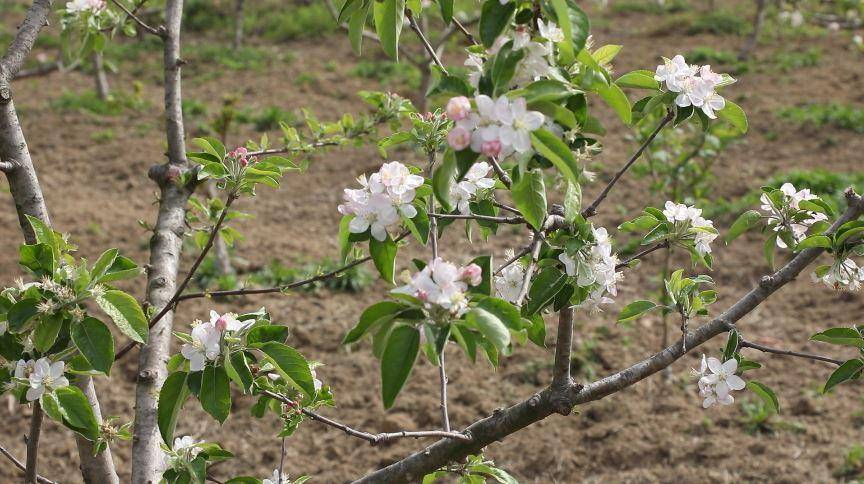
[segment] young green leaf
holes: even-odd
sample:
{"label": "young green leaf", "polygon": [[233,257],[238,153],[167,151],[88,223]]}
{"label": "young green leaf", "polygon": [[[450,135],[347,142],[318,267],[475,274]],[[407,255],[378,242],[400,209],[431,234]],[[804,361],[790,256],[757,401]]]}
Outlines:
{"label": "young green leaf", "polygon": [[108,375],[115,358],[114,351],[114,340],[108,327],[103,323],[97,319],[89,317],[79,323],[73,324],[71,328],[71,337],[73,342],[91,366],[96,370],[104,373]]}
{"label": "young green leaf", "polygon": [[826,393],[834,387],[848,380],[860,377],[864,362],[860,359],[853,359],[845,362],[830,375],[823,389],[823,393]]}
{"label": "young green leaf", "polygon": [[724,238],[727,244],[735,239],[745,232],[759,223],[763,215],[759,211],[753,210],[748,210],[739,216],[732,225]]}
{"label": "young green leaf", "polygon": [[160,391],[157,406],[157,423],[163,440],[169,447],[173,445],[173,436],[179,414],[189,394],[189,390],[186,383],[187,379],[187,372],[174,372],[169,375],[164,382]]}
{"label": "young green leaf", "polygon": [[203,409],[221,424],[226,420],[230,413],[231,405],[231,401],[230,384],[228,376],[223,367],[212,365],[207,365],[202,372],[201,386],[198,398]]}
{"label": "young green leaf", "polygon": [[364,336],[367,332],[379,325],[396,317],[402,311],[407,307],[404,304],[392,301],[382,301],[371,306],[365,309],[361,315],[358,323],[345,336],[342,341],[343,345],[354,343]]}
{"label": "young green leaf", "polygon": [[381,359],[382,397],[385,409],[392,407],[397,397],[413,368],[419,349],[420,333],[415,327],[401,325],[391,331],[387,340]]}
{"label": "young green leaf", "polygon": [[516,8],[515,2],[508,2],[502,6],[500,0],[486,0],[482,7],[479,25],[480,39],[484,46],[491,47],[496,39],[503,31],[510,21]]}
{"label": "young green leaf", "polygon": [[395,60],[398,60],[398,45],[404,20],[404,0],[373,0],[373,15],[375,22],[376,31],[381,45],[386,54]]}
{"label": "young green leaf", "polygon": [[748,121],[745,113],[741,107],[727,99],[724,108],[716,113],[718,117],[728,122],[740,132],[743,134],[747,132],[748,128]]}
{"label": "young green leaf", "polygon": [[295,349],[281,343],[271,342],[255,344],[255,347],[261,350],[266,356],[278,369],[282,376],[295,383],[298,388],[310,398],[314,397],[316,392],[314,384],[314,380],[307,360]]}
{"label": "young green leaf", "polygon": [[517,209],[521,212],[528,223],[536,229],[541,228],[546,216],[547,208],[545,185],[542,170],[535,169],[526,173],[513,185],[512,192],[513,199]]}
{"label": "young green leaf", "polygon": [[779,401],[774,391],[765,385],[759,382],[750,380],[752,381],[747,382],[747,388],[757,394],[772,411],[779,414]]}
{"label": "young green leaf", "polygon": [[571,150],[559,137],[544,129],[539,129],[531,133],[532,145],[536,151],[546,158],[550,160],[568,181],[577,185],[581,172],[581,170]]}
{"label": "young green leaf", "polygon": [[137,301],[130,295],[122,291],[116,290],[110,290],[95,299],[99,306],[113,321],[120,331],[133,340],[140,343],[145,343],[149,335],[149,323]]}
{"label": "young green leaf", "polygon": [[383,241],[379,241],[373,237],[369,242],[370,255],[371,255],[375,266],[384,280],[391,284],[394,284],[395,272],[395,260],[397,253],[397,245],[389,236]]}
{"label": "young green leaf", "polygon": [[617,322],[621,323],[635,319],[650,310],[654,309],[657,305],[651,301],[643,300],[637,300],[625,306],[618,315]]}
{"label": "young green leaf", "polygon": [[55,390],[54,394],[65,425],[74,431],[79,433],[84,436],[89,440],[94,441],[99,437],[99,426],[92,408],[87,398],[80,389],[74,386],[67,386]]}
{"label": "young green leaf", "polygon": [[484,337],[488,341],[501,353],[510,343],[510,332],[501,320],[494,314],[480,307],[476,307],[467,312],[466,319],[467,324],[478,330]]}

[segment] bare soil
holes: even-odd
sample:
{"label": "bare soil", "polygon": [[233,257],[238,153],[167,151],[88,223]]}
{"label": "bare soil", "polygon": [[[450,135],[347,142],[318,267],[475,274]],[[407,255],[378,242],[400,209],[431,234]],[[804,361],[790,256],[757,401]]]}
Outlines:
{"label": "bare soil", "polygon": [[[828,364],[750,353],[765,366],[751,375],[777,390],[783,410],[767,432],[748,431],[742,405],[704,411],[688,374],[701,352],[697,351],[672,366],[668,382],[658,375],[621,393],[581,407],[571,417],[554,416],[489,447],[486,454],[524,482],[834,482],[848,447],[862,443],[862,403],[858,385],[844,385],[825,397],[817,391],[832,370]],[[137,77],[152,108],[127,115],[110,117],[59,111],[50,105],[65,90],[91,89],[91,79],[83,73],[56,74],[15,83],[16,101],[55,226],[80,246],[80,254],[91,260],[106,248],[115,246],[144,264],[148,234],[137,221],[154,221],[155,187],[146,177],[148,167],[163,160],[157,54],[146,57],[151,73]],[[818,38],[767,40],[756,49],[757,66],[726,92],[747,111],[752,129],[744,141],[723,152],[716,164],[716,197],[738,197],[784,169],[817,167],[846,172],[863,170],[864,138],[847,130],[798,128],[776,118],[775,109],[810,101],[864,105],[864,62],[850,50],[842,32]],[[366,343],[347,349],[338,344],[364,307],[386,296],[387,286],[379,283],[358,295],[320,291],[215,302],[217,309],[240,312],[265,306],[293,331],[290,342],[308,357],[327,364],[318,373],[333,387],[338,407],[324,412],[358,428],[374,431],[434,428],[438,423],[437,371],[425,361],[419,364],[393,410],[383,412],[379,395],[379,367]],[[337,150],[318,157],[306,174],[288,176],[280,191],[263,190],[255,200],[241,205],[256,218],[236,224],[247,236],[237,254],[256,264],[336,257],[340,190],[382,163],[374,148]],[[240,106],[276,105],[288,110],[309,106],[323,119],[366,109],[354,92],[375,87],[349,74],[356,60],[344,35],[275,45],[272,49],[291,53],[295,60],[258,71],[226,71],[216,66],[190,66],[185,72],[184,95],[218,110],[223,93],[237,93]],[[801,277],[739,323],[749,339],[800,350],[849,356],[853,354],[806,341],[812,333],[828,327],[862,322],[862,294],[835,294]],[[504,359],[496,372],[485,361],[472,364],[455,350],[448,353],[452,420],[457,429],[534,393],[550,380],[551,351],[529,346]],[[626,329],[613,323],[619,305],[656,289],[657,262],[650,262],[627,274],[617,306],[598,317],[578,316],[578,356],[591,355],[577,376],[581,381],[602,376],[637,361],[660,348],[658,319],[649,318]],[[314,476],[317,482],[345,482],[424,447],[425,441],[402,441],[375,447],[309,421],[287,444],[287,472]],[[190,401],[177,431],[220,442],[237,457],[212,471],[220,479],[239,474],[267,476],[278,463],[277,423],[270,415],[261,421],[248,415],[253,399],[236,394],[234,412],[222,428]],[[632,14],[609,17],[594,32],[596,42],[626,45],[616,61],[616,72],[656,66],[658,59],[702,45],[735,51],[743,40],[738,37],[662,35],[653,32],[662,17]],[[729,247],[717,243],[715,276],[720,294],[717,310],[727,307],[767,272],[758,236],[749,234]],[[77,453],[71,433],[50,421],[44,426],[39,472],[61,482],[78,482]],[[103,414],[131,419],[137,361],[135,350],[107,378],[97,380]],[[0,281],[5,286],[21,275],[15,256],[21,237],[13,205],[7,196],[0,217]],[[621,136],[628,131],[604,110],[606,151],[598,158],[601,181],[585,190],[591,197],[635,148]],[[455,229],[442,242],[444,257],[460,261],[490,249],[500,258],[507,247],[522,246],[527,235],[504,229],[491,243],[462,244]],[[627,178],[608,200],[597,220],[611,229],[648,198],[642,181]],[[2,405],[0,442],[22,458],[29,409]],[[776,51],[802,50],[813,45],[823,49],[820,65],[782,74],[768,62]],[[183,303],[175,320],[179,328],[206,314],[209,304],[201,300]],[[129,480],[131,444],[122,443],[112,448],[123,481]],[[112,76],[113,87],[128,91],[135,76],[124,71]],[[7,461],[0,461],[0,481],[16,481],[21,475]],[[296,86],[292,81],[303,72],[315,73],[315,83]],[[419,164],[423,161],[411,153],[393,152],[391,158]],[[414,247],[399,255],[401,266],[421,252]],[[94,142],[93,133],[113,130],[113,139]],[[258,134],[246,131],[232,136],[234,144]],[[702,348],[713,353],[723,343],[719,338]],[[143,278],[128,288],[143,296]],[[190,35],[191,42],[230,42],[224,39],[198,39]],[[369,44],[367,55],[378,56],[377,48]],[[3,179],[0,192],[9,192]]]}

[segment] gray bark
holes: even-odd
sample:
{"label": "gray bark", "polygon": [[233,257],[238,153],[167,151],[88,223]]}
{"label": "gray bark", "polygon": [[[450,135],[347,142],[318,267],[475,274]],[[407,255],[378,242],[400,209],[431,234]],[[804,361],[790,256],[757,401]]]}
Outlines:
{"label": "gray bark", "polygon": [[[53,3],[51,0],[36,0],[28,10],[26,17],[9,48],[0,61],[0,158],[6,165],[5,172],[26,243],[35,243],[35,236],[25,215],[35,216],[50,226],[50,220],[36,173],[12,98],[10,83],[17,73],[32,48],[40,29],[46,22]],[[91,450],[79,454],[83,476],[86,482],[119,483],[114,467],[110,449],[94,456]],[[90,377],[79,377],[76,382],[88,399],[98,420],[101,425],[101,410]],[[79,450],[93,444],[83,437],[76,434]]]}
{"label": "gray bark", "polygon": [[232,46],[236,50],[242,46],[244,38],[244,6],[245,0],[235,0],[235,28]]}
{"label": "gray bark", "polygon": [[95,88],[98,98],[103,101],[107,100],[110,95],[110,89],[104,65],[102,53],[94,53],[92,57],[93,61],[94,74]]}
{"label": "gray bark", "polygon": [[[136,391],[136,409],[133,438],[132,483],[157,483],[161,477],[163,454],[159,446],[162,442],[157,423],[157,409],[158,393],[167,375],[166,363],[169,356],[173,318],[173,312],[169,312],[151,327],[148,343],[142,346],[139,356],[139,370]],[[185,210],[190,193],[189,189],[182,187],[167,178],[165,165],[152,168],[150,175],[160,186],[161,192],[159,212],[150,244],[151,251],[148,270],[147,303],[157,311],[162,310],[174,294],[185,226]],[[183,0],[168,0],[166,5],[164,43],[165,115],[169,166],[185,169],[187,165],[182,110],[180,40]]]}
{"label": "gray bark", "polygon": [[[474,440],[467,442],[445,439],[356,481],[360,483],[398,483],[419,481],[425,475],[451,462],[460,461],[468,455],[480,452],[484,447],[555,413],[567,414],[573,406],[600,399],[630,386],[669,366],[685,354],[718,335],[728,331],[742,318],[782,287],[796,277],[824,251],[821,247],[803,250],[773,275],[763,277],[756,286],[718,317],[686,335],[686,342],[679,340],[663,350],[623,370],[584,386],[572,383],[564,387],[559,387],[553,384],[524,401],[503,410],[496,410],[492,415],[473,424],[465,430]],[[864,199],[852,193],[851,188],[847,193],[849,207],[832,226],[829,232],[833,231],[843,223],[857,219],[864,213]]]}

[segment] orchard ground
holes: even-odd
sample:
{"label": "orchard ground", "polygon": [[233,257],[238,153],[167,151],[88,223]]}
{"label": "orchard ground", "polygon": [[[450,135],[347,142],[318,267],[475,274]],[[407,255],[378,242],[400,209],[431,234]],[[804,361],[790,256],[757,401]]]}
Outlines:
{"label": "orchard ground", "polygon": [[[856,383],[842,385],[826,397],[818,392],[833,367],[823,363],[748,352],[764,369],[746,373],[776,389],[782,412],[761,425],[744,410],[757,397],[741,393],[734,406],[704,410],[689,374],[702,352],[715,353],[724,341],[718,338],[674,364],[667,380],[658,375],[619,394],[578,408],[571,417],[552,417],[487,448],[487,456],[524,482],[724,482],[731,481],[826,482],[863,475],[864,463],[853,458],[864,428],[864,404]],[[55,228],[70,234],[81,255],[91,260],[114,245],[143,265],[149,235],[137,222],[155,219],[155,186],[146,177],[148,167],[163,160],[160,52],[152,49],[122,51],[119,73],[111,75],[112,88],[144,106],[114,115],[98,115],[60,105],[92,87],[91,77],[82,71],[16,81],[16,100]],[[849,129],[797,125],[776,116],[779,109],[806,103],[837,103],[864,109],[864,59],[844,32],[764,38],[736,84],[723,92],[748,112],[751,129],[746,138],[722,152],[715,165],[715,197],[735,200],[786,170],[819,168],[844,173],[864,172],[864,136]],[[236,107],[254,114],[274,105],[288,112],[309,106],[322,120],[367,109],[355,92],[385,88],[357,74],[386,72],[383,53],[370,41],[362,60],[354,56],[342,31],[311,39],[271,42],[250,32],[244,68],[208,54],[216,45],[230,47],[230,34],[184,32],[184,96],[188,104],[187,129],[192,136],[221,108],[224,95],[236,96]],[[382,298],[390,288],[379,282],[357,294],[324,290],[218,301],[194,300],[181,304],[174,326],[183,331],[194,318],[205,318],[212,303],[220,311],[244,312],[267,306],[274,318],[291,328],[290,343],[311,359],[325,363],[318,373],[334,390],[337,407],[323,412],[369,432],[435,428],[439,423],[437,369],[423,361],[389,412],[383,411],[379,389],[379,367],[365,342],[348,349],[339,342],[366,306]],[[262,189],[253,202],[240,206],[256,218],[233,223],[246,237],[234,254],[257,267],[276,259],[287,265],[338,257],[338,211],[342,187],[353,186],[355,176],[376,170],[383,161],[373,147],[332,151],[316,158],[307,173],[286,176],[282,190]],[[781,347],[845,357],[853,353],[818,343],[800,344],[820,329],[862,322],[863,295],[836,293],[801,276],[738,324],[747,339]],[[659,316],[653,315],[628,326],[615,325],[617,310],[628,301],[655,296],[659,256],[627,273],[615,307],[596,317],[577,312],[577,379],[585,381],[610,373],[655,352],[660,346]],[[528,345],[502,361],[496,373],[485,360],[472,364],[455,349],[448,353],[452,423],[457,429],[529,395],[550,380],[552,352]],[[690,12],[676,16],[591,9],[595,44],[623,44],[615,70],[653,69],[661,58],[705,46],[735,53],[745,38],[736,35],[688,34],[688,25],[704,6],[694,1]],[[309,421],[287,443],[286,471],[292,475],[309,474],[318,482],[342,482],[385,465],[432,442],[404,440],[375,447]],[[247,412],[254,399],[234,394],[235,411],[221,429],[192,399],[181,417],[177,432],[219,442],[237,457],[212,469],[217,479],[239,474],[267,476],[279,462],[275,418],[255,419]],[[717,243],[714,273],[720,291],[716,312],[735,300],[769,270],[761,256],[761,237],[751,232],[728,247]],[[76,482],[78,457],[71,433],[46,420],[40,451],[40,473],[62,482]],[[115,366],[110,379],[96,379],[103,413],[131,420],[138,350]],[[614,228],[647,201],[646,181],[628,177],[616,188],[596,219],[622,241]],[[635,147],[623,137],[630,132],[608,109],[602,117],[610,132],[593,167],[603,182],[623,163]],[[16,256],[21,237],[11,200],[7,197],[0,219],[0,280],[5,287],[20,275]],[[29,413],[25,406],[1,405],[2,444],[22,458]],[[489,248],[476,233],[474,246],[463,243],[454,232],[440,242],[444,258],[462,264]],[[523,247],[528,235],[503,226],[492,247],[500,262],[507,247]],[[816,65],[783,69],[783,53],[820,51]],[[131,444],[121,443],[112,447],[122,482],[129,479]],[[389,89],[417,99],[400,68],[392,75],[381,75]],[[229,146],[260,137],[252,123],[241,123],[229,134]],[[400,255],[399,267],[427,253],[413,246]],[[419,165],[424,161],[397,149],[388,158]],[[0,480],[18,479],[21,475],[7,462],[0,466]],[[732,2],[743,21],[752,17],[751,2]],[[462,64],[460,50],[449,48],[449,61]],[[598,182],[585,188],[586,198],[595,195],[602,185]],[[143,276],[127,288],[143,295]],[[720,73],[735,67],[703,60]],[[14,26],[18,13],[3,20],[7,31]],[[736,213],[717,218],[726,228]],[[43,45],[39,52],[54,56],[52,47]],[[59,28],[52,24],[45,33],[56,36]],[[194,255],[187,250],[184,268]],[[0,192],[9,192],[4,178]]]}

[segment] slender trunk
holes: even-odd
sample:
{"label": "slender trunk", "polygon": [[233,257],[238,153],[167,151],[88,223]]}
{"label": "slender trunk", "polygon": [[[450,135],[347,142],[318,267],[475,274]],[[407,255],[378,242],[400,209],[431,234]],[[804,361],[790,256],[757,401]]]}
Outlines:
{"label": "slender trunk", "polygon": [[[11,193],[19,219],[19,223],[27,243],[36,243],[35,236],[26,215],[36,217],[50,225],[50,220],[36,173],[13,101],[0,102],[0,159],[14,163],[14,168],[6,173]],[[75,434],[78,445],[82,471],[85,482],[104,483],[110,484],[119,482],[114,466],[110,448],[94,456],[92,450],[92,443],[82,436]],[[90,377],[79,376],[75,384],[81,388],[91,405],[99,423],[101,424],[101,412],[98,400]],[[85,453],[81,449],[88,449]]]}
{"label": "slender trunk", "polygon": [[27,437],[27,450],[24,484],[37,484],[37,469],[38,447],[41,430],[41,426],[44,415],[39,401],[33,403],[33,412],[31,418],[29,431]]}
{"label": "slender trunk", "polygon": [[93,53],[93,64],[94,72],[95,88],[98,98],[103,101],[107,100],[110,95],[110,88],[104,66],[103,57],[102,53]]}
{"label": "slender trunk", "polygon": [[[219,275],[227,275],[234,274],[235,270],[232,264],[230,252],[228,247],[223,238],[217,233],[214,240],[213,252],[215,259],[215,264]],[[207,183],[207,191],[210,198],[218,197],[218,192],[216,188],[215,182],[211,181]]]}
{"label": "slender trunk", "polygon": [[232,46],[235,51],[242,46],[244,38],[244,6],[245,0],[236,0],[235,7],[235,26],[233,42]]}
{"label": "slender trunk", "polygon": [[[169,312],[150,329],[149,341],[140,349],[133,440],[132,482],[138,484],[159,482],[164,456],[159,446],[162,442],[157,423],[157,409],[158,393],[167,375],[166,364],[170,349],[173,312]],[[150,175],[160,186],[161,193],[159,210],[150,246],[147,294],[147,304],[157,311],[162,310],[172,297],[175,290],[178,267],[185,227],[185,210],[190,192],[186,187],[181,187],[165,176],[165,165],[152,168]],[[183,6],[183,0],[168,0],[165,9],[165,35],[164,40],[165,116],[169,166],[183,170],[187,165],[185,150],[181,87],[180,35]]]}
{"label": "slender trunk", "polygon": [[753,23],[753,28],[750,34],[741,49],[738,56],[739,60],[743,61],[749,58],[756,45],[764,23],[767,0],[756,0],[756,12]]}

